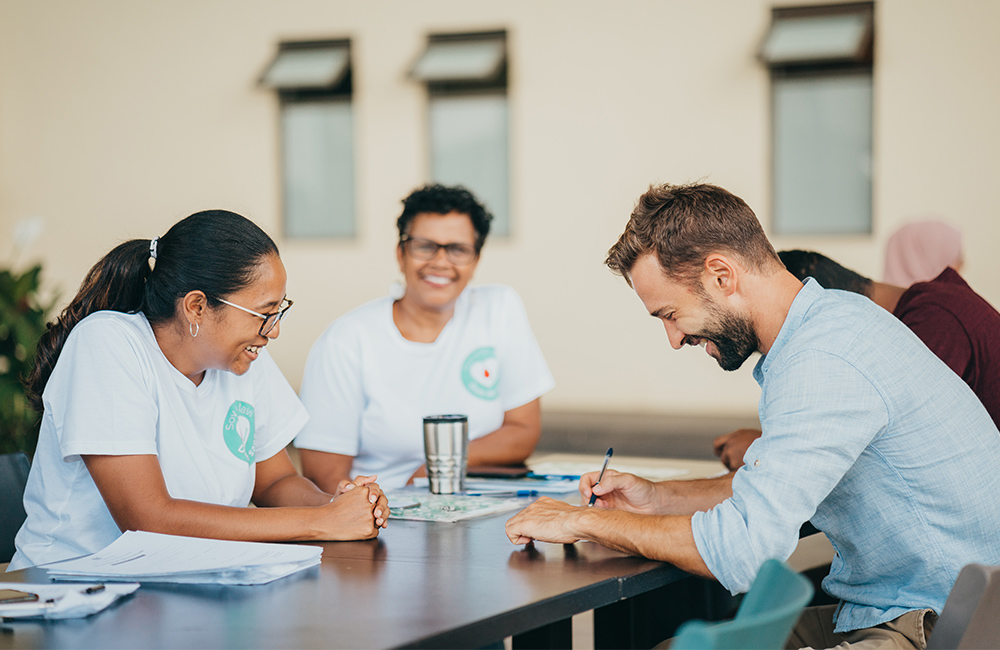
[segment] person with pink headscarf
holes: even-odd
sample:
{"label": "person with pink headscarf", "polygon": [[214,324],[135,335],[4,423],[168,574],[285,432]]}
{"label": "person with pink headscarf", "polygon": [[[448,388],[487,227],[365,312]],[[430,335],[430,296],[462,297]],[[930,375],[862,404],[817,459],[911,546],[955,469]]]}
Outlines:
{"label": "person with pink headscarf", "polygon": [[923,221],[908,224],[901,227],[890,237],[887,243],[884,282],[888,284],[904,287],[908,287],[915,283],[932,280],[949,266],[960,272],[963,261],[962,234],[953,227],[940,221]]}

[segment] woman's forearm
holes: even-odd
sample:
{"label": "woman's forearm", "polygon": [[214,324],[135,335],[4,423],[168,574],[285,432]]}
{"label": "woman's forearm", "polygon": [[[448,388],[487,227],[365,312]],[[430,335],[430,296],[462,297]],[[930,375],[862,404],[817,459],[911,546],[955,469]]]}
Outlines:
{"label": "woman's forearm", "polygon": [[120,530],[142,530],[177,535],[249,541],[292,541],[366,539],[377,535],[374,497],[380,507],[385,509],[385,499],[376,488],[358,487],[330,502],[328,495],[325,505],[310,505],[319,499],[320,491],[301,482],[306,480],[288,472],[283,458],[277,457],[259,464],[257,477],[265,479],[253,495],[265,502],[291,502],[296,494],[306,500],[299,507],[251,508],[221,505],[174,498],[168,492],[156,457],[151,455],[130,456],[83,456],[84,461],[109,511]]}

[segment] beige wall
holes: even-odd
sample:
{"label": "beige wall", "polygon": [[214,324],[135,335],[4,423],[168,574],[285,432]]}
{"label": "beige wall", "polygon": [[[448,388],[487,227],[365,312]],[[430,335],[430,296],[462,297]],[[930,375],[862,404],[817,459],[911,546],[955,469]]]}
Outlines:
{"label": "beige wall", "polygon": [[[605,2],[573,0],[433,1],[64,0],[0,0],[0,242],[6,242],[19,218],[42,217],[46,230],[24,258],[45,261],[47,282],[68,300],[87,268],[121,239],[160,235],[176,220],[200,209],[223,206],[251,217],[276,236],[280,234],[275,97],[254,84],[280,39],[352,37],[354,56],[359,237],[354,241],[279,241],[296,305],[271,353],[297,387],[308,348],[329,321],[366,300],[380,296],[395,277],[393,225],[401,196],[427,179],[424,90],[404,77],[427,32],[507,28],[511,55],[512,200],[515,237],[488,242],[476,281],[509,283],[521,293],[558,385],[545,400],[548,408],[753,414],[759,392],[748,371],[725,374],[697,348],[675,352],[624,282],[603,269],[602,258],[623,227],[634,201],[650,182],[707,179],[742,195],[769,224],[768,76],[753,56],[769,21],[770,3],[756,0],[672,0]],[[896,225],[914,216],[940,213],[967,234],[967,278],[993,304],[1000,304],[1000,265],[993,250],[1000,236],[1000,124],[1000,40],[995,38],[1000,3],[993,0],[882,0],[877,2],[874,235],[861,237],[776,238],[775,246],[817,248],[864,273],[880,275],[884,240]]]}

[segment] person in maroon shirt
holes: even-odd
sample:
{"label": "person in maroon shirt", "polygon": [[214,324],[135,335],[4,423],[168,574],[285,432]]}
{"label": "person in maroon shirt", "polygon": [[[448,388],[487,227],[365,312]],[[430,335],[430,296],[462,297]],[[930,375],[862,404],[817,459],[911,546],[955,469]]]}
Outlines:
{"label": "person in maroon shirt", "polygon": [[[801,280],[812,276],[823,288],[851,291],[866,296],[901,320],[941,359],[972,388],[995,422],[1000,428],[1000,313],[974,291],[953,268],[948,267],[932,280],[918,283],[906,288],[874,281],[842,266],[824,255],[812,251],[790,250],[777,253],[788,270]],[[714,451],[731,471],[743,465],[743,457],[748,447],[761,434],[758,429],[742,429],[716,438],[713,442]]]}

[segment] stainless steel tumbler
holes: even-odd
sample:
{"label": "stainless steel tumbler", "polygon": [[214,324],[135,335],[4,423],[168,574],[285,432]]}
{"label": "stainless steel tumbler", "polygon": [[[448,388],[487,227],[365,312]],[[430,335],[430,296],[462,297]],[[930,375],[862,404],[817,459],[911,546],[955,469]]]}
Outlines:
{"label": "stainless steel tumbler", "polygon": [[468,419],[466,415],[449,414],[428,416],[423,419],[424,442],[427,471],[431,494],[453,494],[463,492],[468,458]]}

